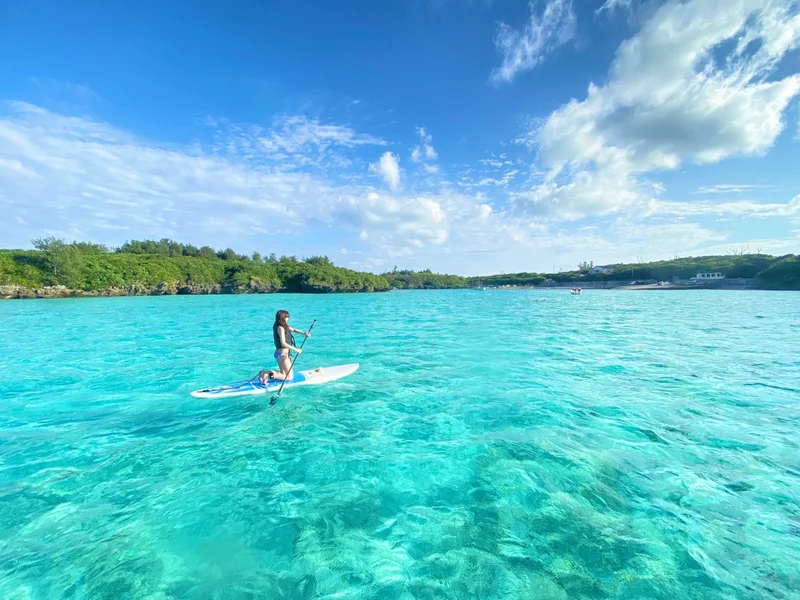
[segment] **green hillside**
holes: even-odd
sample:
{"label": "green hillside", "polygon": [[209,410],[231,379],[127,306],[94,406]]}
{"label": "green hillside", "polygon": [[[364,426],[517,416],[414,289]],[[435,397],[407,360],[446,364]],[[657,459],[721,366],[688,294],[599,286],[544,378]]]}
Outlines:
{"label": "green hillside", "polygon": [[313,292],[340,292],[385,291],[392,287],[384,277],[358,272],[334,266],[326,257],[315,257],[299,260],[295,257],[270,257],[263,259],[256,253],[250,257],[236,254],[233,250],[215,251],[208,247],[199,248],[166,240],[130,242],[115,250],[88,243],[67,244],[56,239],[35,240],[36,250],[0,250],[0,285],[18,285],[32,288],[59,285],[75,290],[88,291],[135,286],[147,288],[164,283],[182,293],[193,293],[203,286],[218,286],[221,291],[233,292],[260,291]]}
{"label": "green hillside", "polygon": [[560,283],[569,282],[620,281],[645,280],[670,281],[674,278],[685,281],[700,272],[720,272],[727,278],[740,278],[757,279],[762,287],[773,289],[800,289],[800,257],[791,254],[779,257],[760,254],[744,254],[677,258],[670,260],[641,263],[625,263],[614,265],[612,273],[592,273],[592,263],[584,263],[574,270],[557,273],[545,273],[525,272],[464,278],[451,275],[445,275],[429,272],[398,271],[382,274],[394,287],[406,289],[455,288],[487,286],[539,286],[548,280]]}
{"label": "green hillside", "polygon": [[130,241],[115,250],[89,243],[67,243],[54,238],[34,240],[35,250],[0,250],[0,285],[15,285],[33,289],[48,286],[63,286],[69,289],[87,292],[112,288],[123,289],[136,288],[141,294],[157,286],[164,293],[237,293],[282,291],[315,293],[384,291],[391,289],[454,289],[484,286],[539,286],[547,281],[570,282],[689,279],[699,272],[720,272],[728,278],[757,279],[760,287],[772,289],[800,289],[800,257],[791,254],[779,257],[757,254],[691,257],[645,263],[617,264],[612,273],[593,273],[591,263],[584,263],[572,271],[550,274],[528,272],[477,277],[466,277],[422,271],[395,270],[380,276],[337,267],[325,256],[316,256],[300,260],[291,256],[239,255],[231,249],[217,250],[207,246],[198,247],[167,240]]}

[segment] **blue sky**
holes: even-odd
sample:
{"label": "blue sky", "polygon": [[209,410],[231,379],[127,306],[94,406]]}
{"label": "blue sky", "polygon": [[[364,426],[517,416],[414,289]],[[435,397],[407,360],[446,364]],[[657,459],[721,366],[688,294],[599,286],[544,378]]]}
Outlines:
{"label": "blue sky", "polygon": [[167,237],[201,245],[301,256],[326,253],[339,265],[381,272],[394,266],[469,274],[574,268],[578,261],[609,262],[748,250],[776,253],[800,252],[800,75],[800,3],[796,0],[557,0],[541,1],[417,0],[408,2],[286,3],[242,2],[88,2],[70,6],[62,2],[3,3],[0,42],[0,78],[0,246],[29,248],[31,238],[49,235],[118,245],[128,239]]}

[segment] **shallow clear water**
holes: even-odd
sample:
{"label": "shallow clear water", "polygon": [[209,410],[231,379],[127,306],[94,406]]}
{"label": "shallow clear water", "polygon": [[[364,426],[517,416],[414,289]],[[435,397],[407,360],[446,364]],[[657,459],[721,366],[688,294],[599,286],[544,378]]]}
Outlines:
{"label": "shallow clear water", "polygon": [[[800,294],[768,292],[641,292],[441,291],[338,296],[228,296],[9,301],[0,306],[0,599],[274,598],[516,598],[745,599],[800,598]],[[188,396],[193,389],[240,380],[271,364],[271,321],[278,307],[291,310],[295,328],[319,320],[297,367],[360,362],[361,371],[336,383],[288,390],[273,408],[264,396],[202,401]]]}

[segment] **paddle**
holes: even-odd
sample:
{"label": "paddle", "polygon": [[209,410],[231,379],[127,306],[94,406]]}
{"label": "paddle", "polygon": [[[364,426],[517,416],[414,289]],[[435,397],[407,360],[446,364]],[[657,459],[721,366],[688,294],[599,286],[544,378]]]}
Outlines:
{"label": "paddle", "polygon": [[[286,382],[286,378],[282,382],[278,392],[276,395],[273,395],[270,401],[270,405],[274,405],[281,394],[284,386]],[[294,364],[296,361],[299,354],[295,354],[295,355],[291,361],[290,366],[289,372],[291,373],[293,369]],[[311,325],[307,331],[307,333],[310,333],[316,322],[315,318]],[[302,350],[308,338],[306,335],[299,349]]]}

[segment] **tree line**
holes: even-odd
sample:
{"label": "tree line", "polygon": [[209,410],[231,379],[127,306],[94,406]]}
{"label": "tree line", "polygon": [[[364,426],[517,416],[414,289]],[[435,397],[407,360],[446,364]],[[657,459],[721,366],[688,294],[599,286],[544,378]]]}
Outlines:
{"label": "tree line", "polygon": [[265,284],[275,289],[294,291],[313,289],[340,291],[374,291],[392,289],[457,289],[486,286],[538,286],[550,283],[689,279],[699,272],[720,272],[728,278],[757,278],[765,287],[800,289],[800,257],[792,254],[776,257],[759,253],[675,258],[663,261],[622,263],[611,266],[611,272],[595,272],[593,261],[581,262],[576,269],[557,273],[526,272],[472,277],[435,273],[428,269],[420,271],[394,269],[380,275],[359,272],[335,266],[327,256],[312,256],[299,259],[295,256],[261,255],[258,251],[249,255],[239,254],[230,248],[216,250],[208,246],[199,247],[170,240],[131,240],[116,248],[85,242],[68,242],[52,237],[33,240],[34,250],[0,250],[0,284],[13,284],[31,287],[62,285],[71,289],[90,290],[137,285],[157,285],[164,282],[180,285],[245,285],[249,283]]}
{"label": "tree line", "polygon": [[549,283],[633,281],[646,280],[671,281],[675,278],[686,281],[701,272],[719,272],[727,278],[754,278],[767,288],[800,289],[800,256],[790,254],[776,257],[759,253],[755,254],[736,253],[724,255],[675,258],[670,260],[647,262],[640,260],[634,263],[622,263],[610,266],[609,272],[595,272],[593,261],[580,262],[576,269],[550,273],[525,272],[471,277],[463,277],[433,273],[429,270],[419,272],[396,270],[382,274],[395,288],[410,289],[494,287],[503,286],[534,287]]}
{"label": "tree line", "polygon": [[258,285],[266,289],[289,291],[387,291],[391,286],[385,278],[369,273],[362,273],[335,266],[327,256],[315,256],[299,259],[295,256],[268,255],[264,258],[257,252],[247,255],[238,254],[229,248],[219,251],[206,246],[198,247],[165,239],[159,240],[130,241],[117,248],[84,242],[69,243],[54,237],[33,240],[34,250],[0,250],[0,284],[11,284],[34,288],[44,286],[61,285],[71,289],[88,291],[130,286],[154,286],[164,283],[176,286],[229,286]]}
{"label": "tree line", "polygon": [[177,242],[167,238],[159,240],[136,240],[128,241],[116,248],[110,248],[104,245],[84,242],[75,242],[68,244],[61,240],[51,236],[32,240],[33,247],[42,251],[62,249],[67,246],[77,251],[85,253],[121,253],[154,255],[174,257],[182,256],[212,259],[264,262],[269,264],[305,262],[309,264],[332,265],[330,259],[326,256],[313,256],[299,261],[296,256],[277,256],[275,252],[263,257],[258,251],[254,251],[251,255],[239,254],[232,249],[216,250],[209,246],[198,247],[193,245]]}

